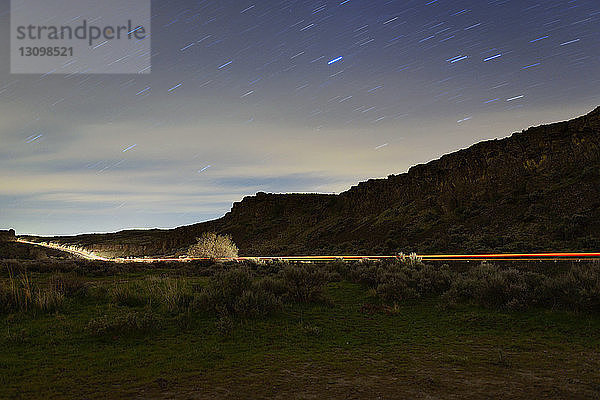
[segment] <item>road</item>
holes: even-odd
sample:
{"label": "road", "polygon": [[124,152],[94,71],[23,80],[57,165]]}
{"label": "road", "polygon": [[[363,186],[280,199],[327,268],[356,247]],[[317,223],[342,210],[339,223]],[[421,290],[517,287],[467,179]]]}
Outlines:
{"label": "road", "polygon": [[[547,253],[516,253],[482,254],[448,254],[426,255],[412,255],[412,257],[427,261],[443,261],[447,262],[454,261],[600,261],[600,252],[577,253],[573,252],[549,252]],[[106,258],[73,246],[66,246],[48,242],[33,242],[18,238],[17,242],[63,251],[85,259],[115,262],[152,262],[167,261],[186,262],[196,260],[208,260],[208,258],[157,258],[149,257],[127,258]],[[243,261],[274,262],[278,261],[291,262],[322,262],[345,261],[378,260],[400,259],[402,256],[372,256],[342,255],[340,256],[299,256],[265,257],[240,257],[219,259],[219,261]],[[410,256],[403,256],[409,259]]]}

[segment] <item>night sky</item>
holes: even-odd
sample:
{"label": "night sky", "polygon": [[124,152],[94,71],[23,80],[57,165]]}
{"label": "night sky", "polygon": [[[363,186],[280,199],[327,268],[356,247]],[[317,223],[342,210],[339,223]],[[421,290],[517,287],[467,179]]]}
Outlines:
{"label": "night sky", "polygon": [[110,231],[135,227],[170,227],[217,218],[230,209],[231,203],[256,192],[341,192],[362,180],[405,172],[411,166],[485,139],[504,137],[533,125],[568,119],[587,113],[600,104],[600,0],[528,0],[298,1],[155,1],[152,10],[152,73],[148,75],[11,75],[9,59],[9,0],[0,2],[0,228],[14,227],[18,233],[63,234]]}

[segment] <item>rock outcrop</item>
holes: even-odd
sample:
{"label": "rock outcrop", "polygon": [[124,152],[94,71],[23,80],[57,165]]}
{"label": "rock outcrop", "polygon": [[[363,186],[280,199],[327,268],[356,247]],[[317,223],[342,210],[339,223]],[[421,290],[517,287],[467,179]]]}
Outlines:
{"label": "rock outcrop", "polygon": [[600,107],[587,115],[570,121],[532,128],[503,139],[482,142],[423,165],[414,166],[406,173],[363,182],[339,195],[301,194],[271,194],[259,193],[234,204],[230,212],[220,219],[170,230],[128,231],[105,235],[89,235],[56,239],[65,242],[80,244],[99,254],[121,255],[175,254],[190,245],[204,230],[231,234],[239,247],[241,255],[275,255],[333,253],[384,253],[417,251],[422,253],[443,251],[462,252],[554,250],[600,250]]}
{"label": "rock outcrop", "polygon": [[0,230],[0,241],[4,242],[9,241],[15,241],[16,239],[16,234],[15,230],[11,229],[7,230]]}

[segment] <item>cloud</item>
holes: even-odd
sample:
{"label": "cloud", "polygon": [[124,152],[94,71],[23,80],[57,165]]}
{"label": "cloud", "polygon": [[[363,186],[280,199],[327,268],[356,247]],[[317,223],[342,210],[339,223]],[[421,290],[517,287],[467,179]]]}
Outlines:
{"label": "cloud", "polygon": [[[194,101],[189,98],[166,100],[159,96],[145,104],[137,103],[120,108],[108,104],[100,92],[97,97],[59,103],[55,109],[16,102],[0,103],[0,183],[0,213],[3,223],[29,233],[69,233],[116,230],[128,227],[176,226],[218,217],[228,211],[232,203],[258,191],[285,192],[340,192],[362,180],[404,172],[412,165],[430,160],[451,150],[467,146],[481,139],[503,136],[530,125],[530,121],[552,121],[577,115],[582,110],[548,110],[518,114],[473,114],[468,124],[457,125],[455,115],[440,114],[428,119],[413,117],[389,121],[375,127],[371,124],[351,123],[333,118],[324,126],[317,128],[290,117],[276,105],[261,104],[250,113],[245,109],[223,104],[218,100],[211,104],[205,99]],[[27,138],[35,133],[44,135],[38,140],[27,144]],[[41,90],[30,83],[23,91],[32,93]],[[38,84],[52,88],[56,80]],[[381,143],[389,143],[384,148],[376,149]],[[137,145],[123,153],[132,143]],[[248,115],[256,115],[250,123]],[[207,164],[211,167],[199,173]],[[121,99],[116,105],[126,104]],[[94,77],[84,83],[94,82]]]}

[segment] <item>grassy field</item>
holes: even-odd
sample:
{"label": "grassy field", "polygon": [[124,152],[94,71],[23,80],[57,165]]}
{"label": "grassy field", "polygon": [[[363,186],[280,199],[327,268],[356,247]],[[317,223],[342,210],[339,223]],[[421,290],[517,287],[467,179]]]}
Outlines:
{"label": "grassy field", "polygon": [[[584,266],[593,272],[584,279],[568,268],[547,268],[552,273],[539,275],[524,268],[508,271],[492,266],[464,269],[460,273],[437,267],[347,264],[315,266],[248,265],[242,268],[232,265],[128,265],[110,266],[99,262],[35,262],[5,263],[2,273],[2,311],[0,327],[0,398],[300,398],[305,399],[340,398],[473,398],[600,398],[600,323],[597,264]],[[580,302],[568,302],[555,292],[570,273],[583,282],[573,289],[586,294]],[[533,295],[532,288],[542,285],[534,279],[543,279],[548,290]],[[475,288],[473,278],[489,283]]]}

